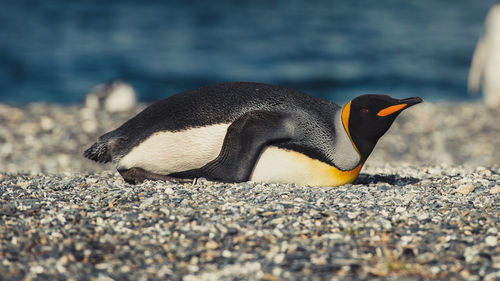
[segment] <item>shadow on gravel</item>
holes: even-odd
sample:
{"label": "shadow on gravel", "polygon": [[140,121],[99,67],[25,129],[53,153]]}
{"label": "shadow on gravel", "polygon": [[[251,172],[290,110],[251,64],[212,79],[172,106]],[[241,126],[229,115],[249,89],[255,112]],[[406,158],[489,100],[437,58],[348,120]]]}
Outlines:
{"label": "shadow on gravel", "polygon": [[360,174],[357,179],[352,183],[355,184],[363,184],[365,185],[375,183],[381,183],[379,182],[387,183],[391,185],[403,186],[409,184],[414,184],[418,183],[421,179],[410,177],[401,177],[397,175],[378,175]]}

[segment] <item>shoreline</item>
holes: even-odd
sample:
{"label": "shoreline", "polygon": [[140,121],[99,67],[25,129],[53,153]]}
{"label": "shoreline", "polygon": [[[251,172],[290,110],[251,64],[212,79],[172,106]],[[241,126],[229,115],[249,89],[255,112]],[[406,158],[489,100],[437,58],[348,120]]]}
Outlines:
{"label": "shoreline", "polygon": [[116,127],[142,109],[142,104],[133,112],[114,114],[86,109],[79,106],[57,106],[45,104],[32,104],[22,108],[0,105],[0,213],[0,271],[5,280],[64,279],[117,280],[121,279],[232,280],[239,278],[247,280],[418,280],[422,279],[471,280],[495,280],[500,278],[500,150],[500,112],[487,109],[479,103],[426,103],[405,111],[379,143],[354,184],[331,188],[323,188],[247,182],[232,184],[212,182],[201,179],[192,184],[147,181],[139,185],[126,184],[111,165],[98,165],[82,157],[83,150],[100,135]]}

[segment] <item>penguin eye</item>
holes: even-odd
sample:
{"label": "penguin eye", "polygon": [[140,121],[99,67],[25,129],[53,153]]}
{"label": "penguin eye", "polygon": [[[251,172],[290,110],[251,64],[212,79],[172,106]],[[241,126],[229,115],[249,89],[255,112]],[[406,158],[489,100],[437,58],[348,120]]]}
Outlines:
{"label": "penguin eye", "polygon": [[362,108],[361,110],[360,108],[360,112],[363,114],[366,114],[370,111],[366,108]]}

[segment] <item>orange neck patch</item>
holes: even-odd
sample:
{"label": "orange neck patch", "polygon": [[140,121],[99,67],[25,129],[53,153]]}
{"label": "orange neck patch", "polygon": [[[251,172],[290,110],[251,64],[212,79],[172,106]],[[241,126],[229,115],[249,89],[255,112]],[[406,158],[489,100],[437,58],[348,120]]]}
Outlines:
{"label": "orange neck patch", "polygon": [[395,112],[399,111],[408,105],[406,104],[400,104],[396,105],[390,106],[381,110],[376,114],[381,117],[389,115]]}
{"label": "orange neck patch", "polygon": [[351,101],[349,101],[344,107],[342,110],[341,116],[341,120],[344,128],[353,146],[358,153],[360,155],[359,151],[354,143],[349,131],[348,125],[350,112],[351,106]]}
{"label": "orange neck patch", "polygon": [[[341,117],[344,128],[347,133],[348,133],[350,139],[351,137],[348,128],[348,121],[350,112],[350,108],[351,102],[348,102],[344,107],[342,110],[342,112]],[[352,139],[351,140],[352,142]]]}

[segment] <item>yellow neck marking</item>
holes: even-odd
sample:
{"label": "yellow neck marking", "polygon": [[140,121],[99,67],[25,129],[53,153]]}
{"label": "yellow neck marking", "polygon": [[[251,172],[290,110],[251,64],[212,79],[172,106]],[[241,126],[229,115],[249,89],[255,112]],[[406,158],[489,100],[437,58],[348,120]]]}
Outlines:
{"label": "yellow neck marking", "polygon": [[351,142],[353,146],[358,153],[360,155],[359,151],[354,142],[349,131],[348,125],[350,112],[351,106],[351,101],[349,101],[344,107],[342,110],[341,117],[342,123],[345,130],[348,135]]}
{"label": "yellow neck marking", "polygon": [[351,183],[357,178],[362,168],[363,164],[364,163],[360,163],[359,165],[352,170],[348,171],[342,171],[334,167],[331,167],[331,171],[330,172],[332,175],[337,181],[336,185],[341,185]]}
{"label": "yellow neck marking", "polygon": [[316,159],[312,159],[305,155],[297,152],[293,152],[293,161],[299,162],[303,165],[302,170],[305,174],[306,184],[323,187],[332,186],[338,186],[346,184],[351,183],[357,178],[363,165],[363,163],[358,164],[354,169],[346,171],[339,170],[339,169],[333,166]]}

